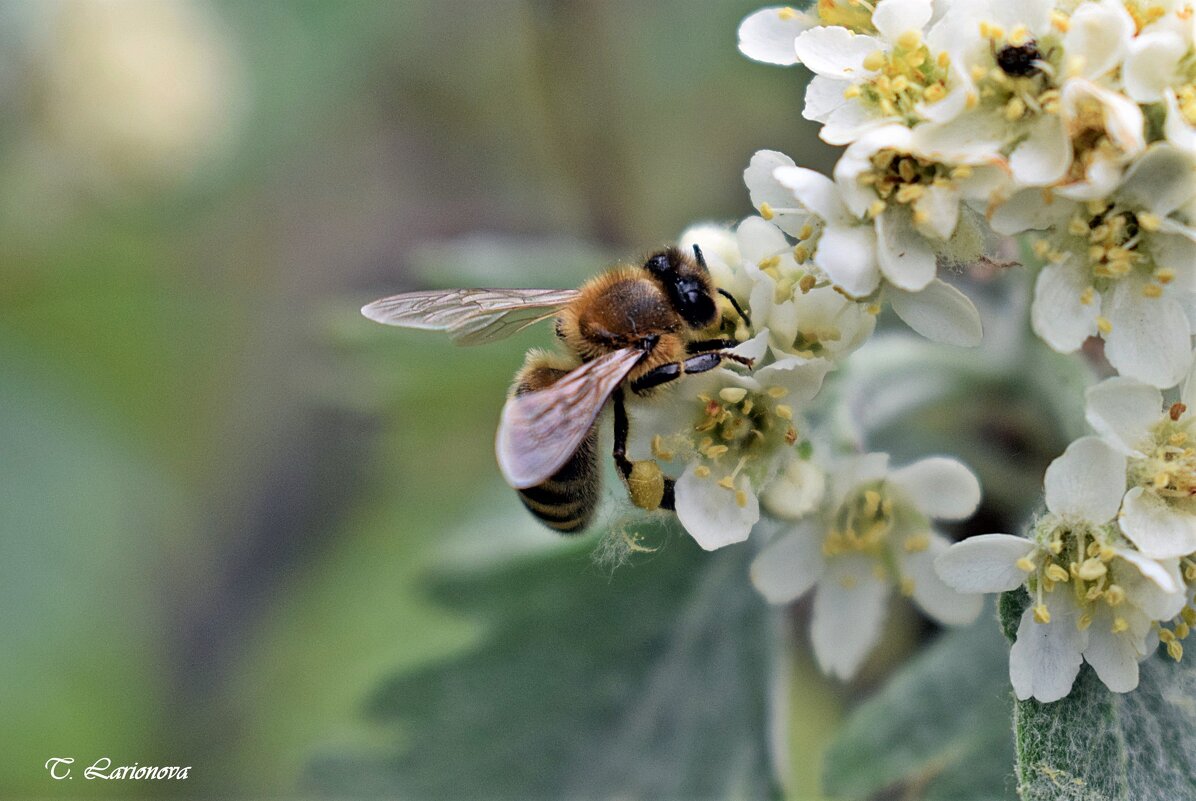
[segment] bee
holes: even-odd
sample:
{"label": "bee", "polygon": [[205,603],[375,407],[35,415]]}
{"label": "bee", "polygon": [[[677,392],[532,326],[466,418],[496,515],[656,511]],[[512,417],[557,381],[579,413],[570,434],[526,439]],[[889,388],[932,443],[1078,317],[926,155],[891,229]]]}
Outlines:
{"label": "bee", "polygon": [[[561,533],[580,532],[590,523],[598,503],[600,486],[596,420],[609,401],[613,407],[614,431],[613,461],[625,484],[632,481],[635,465],[626,455],[629,426],[624,393],[645,396],[685,375],[713,370],[725,361],[751,366],[753,361],[728,351],[739,342],[721,335],[722,316],[715,295],[726,297],[737,314],[749,325],[751,320],[731,294],[715,286],[699,246],[694,245],[692,257],[675,247],[652,254],[641,266],[619,264],[573,290],[541,289],[453,289],[404,293],[363,306],[362,315],[382,324],[447,332],[456,344],[473,345],[496,341],[552,317],[564,352],[529,351],[503,408],[496,436],[496,456],[503,478],[517,491],[524,506],[545,525]],[[673,480],[663,476],[656,496],[644,508],[675,509]]]}

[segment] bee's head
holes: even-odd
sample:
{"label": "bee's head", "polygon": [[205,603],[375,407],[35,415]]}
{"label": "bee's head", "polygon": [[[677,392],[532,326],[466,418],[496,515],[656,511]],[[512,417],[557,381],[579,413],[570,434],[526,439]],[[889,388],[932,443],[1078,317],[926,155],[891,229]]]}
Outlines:
{"label": "bee's head", "polygon": [[673,307],[689,326],[695,329],[704,329],[718,320],[718,309],[714,299],[713,284],[700,249],[694,244],[694,258],[690,257],[678,248],[671,247],[649,257],[643,266],[665,291]]}

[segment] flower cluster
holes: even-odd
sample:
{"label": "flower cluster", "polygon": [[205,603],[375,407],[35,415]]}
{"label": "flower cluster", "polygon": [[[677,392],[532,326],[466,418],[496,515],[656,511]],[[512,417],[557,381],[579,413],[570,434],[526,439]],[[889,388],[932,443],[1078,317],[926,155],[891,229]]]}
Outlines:
{"label": "flower cluster", "polygon": [[1056,351],[1073,352],[1091,335],[1104,338],[1108,361],[1122,374],[1164,389],[1176,385],[1186,367],[1196,306],[1196,32],[1191,5],[1133,0],[1014,2],[1007,0],[820,0],[812,13],[772,7],[752,14],[739,27],[740,50],[750,58],[779,65],[803,64],[815,74],[806,92],[803,116],[820,124],[825,141],[847,147],[830,181],[771,151],[759,152],[744,176],[759,213],[805,244],[818,268],[847,294],[876,303],[886,300],[916,331],[963,344],[979,329],[967,300],[947,293],[936,276],[939,263],[971,261],[982,255],[986,235],[1035,231],[1031,250],[1040,264],[1032,310],[1034,330]]}

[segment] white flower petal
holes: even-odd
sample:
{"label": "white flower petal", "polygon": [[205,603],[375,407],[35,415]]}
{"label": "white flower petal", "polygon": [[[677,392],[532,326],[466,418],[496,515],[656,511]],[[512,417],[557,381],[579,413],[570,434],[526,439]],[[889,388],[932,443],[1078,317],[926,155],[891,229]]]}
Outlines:
{"label": "white flower petal", "polygon": [[994,593],[1015,589],[1024,583],[1028,574],[1016,566],[1017,561],[1033,552],[1036,546],[1033,542],[1025,538],[1006,534],[986,534],[971,537],[953,545],[935,559],[935,567],[943,581],[959,592],[972,593]]}
{"label": "white flower petal", "polygon": [[773,169],[772,175],[779,184],[789,190],[800,204],[828,223],[842,225],[852,220],[852,216],[842,200],[838,188],[831,179],[813,170],[796,166],[780,165]]}
{"label": "white flower petal", "polygon": [[872,17],[873,24],[885,39],[893,43],[904,33],[911,31],[921,32],[932,16],[932,2],[928,0],[880,0],[876,5]]}
{"label": "white flower petal", "polygon": [[826,476],[823,469],[810,460],[802,459],[795,456],[787,461],[776,478],[769,484],[761,494],[760,500],[765,510],[774,517],[784,520],[796,520],[816,510],[826,491]]}
{"label": "white flower petal", "polygon": [[1072,160],[1072,148],[1064,126],[1058,115],[1041,115],[1029,126],[1026,138],[1015,147],[1009,158],[1009,165],[1012,176],[1017,183],[1027,186],[1044,186],[1053,184],[1063,178]]}
{"label": "white flower petal", "polygon": [[1165,296],[1152,299],[1144,294],[1145,278],[1130,277],[1120,280],[1105,299],[1105,315],[1112,325],[1112,330],[1104,336],[1106,359],[1122,374],[1162,388],[1174,387],[1185,375],[1191,361],[1191,339],[1188,318],[1183,308],[1175,299]]}
{"label": "white flower petal", "polygon": [[742,476],[735,486],[746,493],[747,504],[741,507],[736,501],[736,492],[718,487],[710,477],[700,478],[695,475],[697,464],[690,464],[675,483],[676,512],[679,521],[704,550],[712,550],[747,539],[753,526],[759,519],[759,503],[746,480]]}
{"label": "white flower petal", "polygon": [[823,533],[820,524],[814,521],[804,521],[766,546],[753,561],[750,570],[751,579],[756,588],[771,604],[786,604],[792,602],[809,590],[824,572],[824,557],[822,553]]}
{"label": "white flower petal", "polygon": [[873,560],[865,556],[845,555],[832,559],[818,585],[813,607],[810,633],[816,658],[823,671],[845,680],[853,676],[879,636],[885,613],[885,602],[889,592],[889,584],[876,578],[872,570]]}
{"label": "white flower petal", "polygon": [[1089,278],[1072,257],[1067,262],[1046,265],[1041,271],[1036,281],[1031,312],[1032,324],[1034,332],[1056,351],[1067,353],[1077,350],[1087,338],[1097,332],[1097,319],[1100,314],[1099,304],[1094,301],[1087,304],[1082,303],[1083,292],[1090,287]]}
{"label": "white flower petal", "polygon": [[1165,559],[1185,556],[1196,552],[1196,516],[1175,509],[1155,494],[1140,487],[1134,487],[1125,494],[1120,521],[1121,529],[1144,555],[1157,559]]}
{"label": "white flower petal", "polygon": [[831,281],[853,297],[860,298],[870,295],[879,285],[881,277],[877,262],[874,233],[871,228],[859,226],[852,227],[827,225],[822,232],[814,258],[814,263],[828,276]]}
{"label": "white flower petal", "polygon": [[1087,2],[1081,4],[1070,17],[1068,30],[1064,37],[1064,50],[1070,58],[1079,58],[1080,73],[1085,77],[1097,78],[1114,69],[1124,56],[1127,45],[1136,32],[1133,21],[1121,3],[1099,3]]}
{"label": "white flower petal", "polygon": [[[1114,634],[1112,630],[1114,615],[1106,604],[1096,604],[1096,610],[1088,634],[1088,642],[1083,652],[1084,659],[1089,663],[1109,690],[1120,693],[1129,692],[1137,687],[1139,680],[1138,664],[1140,653],[1134,642],[1136,636],[1129,630]],[[1132,610],[1123,610],[1127,614],[1132,614]]]}
{"label": "white flower petal", "polygon": [[1182,386],[1180,399],[1192,413],[1196,414],[1196,355],[1194,355],[1192,364]]}
{"label": "white flower petal", "polygon": [[1157,388],[1128,377],[1114,376],[1086,390],[1086,421],[1098,432],[1126,455],[1138,454],[1149,436],[1149,428],[1161,419],[1162,395]]}
{"label": "white flower petal", "polygon": [[801,32],[817,24],[816,18],[804,13],[795,12],[792,8],[770,7],[755,12],[744,18],[738,29],[738,49],[749,58],[762,62],[786,66],[798,63],[795,47],[795,39]]}
{"label": "white flower petal", "polygon": [[846,29],[838,26],[825,27],[819,26],[802,32],[794,42],[799,61],[814,73],[834,78],[857,78],[873,74],[862,66],[864,59],[873,52],[885,49],[883,43],[871,36],[854,34]]}
{"label": "white flower petal", "polygon": [[744,182],[748,189],[753,207],[760,210],[766,203],[775,211],[771,223],[794,236],[809,222],[810,216],[805,210],[798,213],[783,211],[795,206],[792,192],[777,181],[772,174],[780,166],[794,166],[793,160],[780,152],[762,149],[754,154],[744,174]]}
{"label": "white flower petal", "polygon": [[921,291],[909,292],[890,285],[886,295],[895,313],[915,331],[932,341],[964,347],[975,347],[981,343],[983,332],[980,316],[970,299],[961,291],[939,279],[934,279]]}
{"label": "white flower petal", "polygon": [[916,292],[926,287],[935,277],[937,266],[936,257],[926,240],[909,222],[904,214],[895,214],[892,210],[880,213],[875,222],[877,237],[877,258],[879,266],[886,279],[899,288]]}
{"label": "white flower petal", "polygon": [[1098,437],[1088,436],[1075,441],[1068,446],[1064,453],[1048,466],[1044,482],[1047,509],[1056,514],[1073,516],[1099,524],[1111,520],[1117,513],[1126,482],[1126,461],[1124,456]]}
{"label": "white flower petal", "polygon": [[929,517],[947,520],[961,520],[971,516],[979,505],[981,494],[979,482],[973,473],[959,461],[944,457],[929,457],[890,472],[888,479],[918,510]]}
{"label": "white flower petal", "polygon": [[1182,37],[1171,31],[1154,31],[1143,33],[1130,41],[1122,72],[1122,83],[1130,98],[1141,104],[1155,103],[1162,100],[1165,89],[1179,83],[1177,70],[1180,60],[1188,49]]}
{"label": "white flower petal", "polygon": [[887,475],[889,456],[885,453],[867,453],[842,459],[836,466],[831,478],[831,486],[830,507],[834,508],[840,506],[849,494],[861,485],[883,479]]}
{"label": "white flower petal", "polygon": [[1027,609],[1022,616],[1016,639],[1010,651],[1010,678],[1017,698],[1024,700],[1033,697],[1044,703],[1059,700],[1068,694],[1082,663],[1081,653],[1087,642],[1086,632],[1077,631],[1075,609],[1067,592],[1052,592],[1047,595],[1047,605],[1051,615],[1051,622],[1046,624],[1035,623],[1032,609]]}
{"label": "white flower petal", "polygon": [[807,87],[802,115],[806,119],[819,122],[826,122],[835,111],[849,102],[844,93],[846,89],[852,85],[850,81],[837,79],[819,75],[814,75]]}
{"label": "white flower petal", "polygon": [[[823,141],[833,145],[848,145],[862,137],[872,130],[892,122],[893,118],[889,118],[876,114],[867,107],[857,102],[843,104],[828,115],[819,136]],[[808,116],[803,112],[803,116]]]}
{"label": "white flower petal", "polygon": [[1157,143],[1150,146],[1134,163],[1127,172],[1123,183],[1118,191],[1121,196],[1163,218],[1188,203],[1196,192],[1196,166],[1191,155],[1167,143]]}
{"label": "white flower petal", "polygon": [[960,191],[956,188],[948,186],[931,185],[914,204],[915,212],[927,215],[927,221],[923,227],[933,235],[945,241],[951,237],[958,223],[959,215]]}
{"label": "white flower petal", "polygon": [[1178,568],[1174,574],[1158,560],[1148,557],[1137,551],[1127,548],[1115,548],[1116,557],[1124,560],[1136,570],[1145,579],[1152,583],[1159,589],[1166,593],[1182,592],[1185,588],[1184,582],[1178,574]]}
{"label": "white flower petal", "polygon": [[898,546],[897,555],[903,578],[912,581],[912,597],[916,604],[931,617],[946,625],[962,625],[975,621],[983,606],[983,599],[981,595],[960,593],[943,581],[935,571],[935,559],[948,550],[949,543],[941,534],[931,533],[929,549],[910,552]]}
{"label": "white flower petal", "polygon": [[1164,93],[1167,112],[1166,120],[1164,126],[1164,133],[1167,141],[1186,152],[1196,154],[1196,128],[1189,124],[1179,107],[1178,99],[1174,90],[1169,87]]}
{"label": "white flower petal", "polygon": [[1169,620],[1179,614],[1187,603],[1187,587],[1180,571],[1178,559],[1154,560],[1134,550],[1118,548],[1117,557],[1112,564],[1114,581],[1125,590],[1130,603],[1152,619],[1162,621]]}

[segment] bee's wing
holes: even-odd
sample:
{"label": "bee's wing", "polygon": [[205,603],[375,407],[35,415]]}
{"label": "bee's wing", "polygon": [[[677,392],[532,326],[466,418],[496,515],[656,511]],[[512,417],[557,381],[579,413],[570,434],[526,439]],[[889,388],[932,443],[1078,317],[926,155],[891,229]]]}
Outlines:
{"label": "bee's wing", "polygon": [[638,349],[622,349],[581,365],[547,388],[511,397],[504,406],[496,440],[496,452],[500,469],[508,483],[517,490],[540,485],[557,472],[576,451],[591,429],[607,399],[646,353]]}
{"label": "bee's wing", "polygon": [[578,290],[540,289],[456,289],[413,292],[380,299],[365,306],[361,311],[364,316],[379,323],[403,327],[446,331],[457,344],[468,345],[481,344],[508,337],[539,321],[550,317],[578,296]]}

